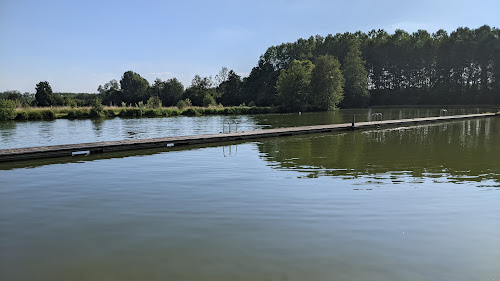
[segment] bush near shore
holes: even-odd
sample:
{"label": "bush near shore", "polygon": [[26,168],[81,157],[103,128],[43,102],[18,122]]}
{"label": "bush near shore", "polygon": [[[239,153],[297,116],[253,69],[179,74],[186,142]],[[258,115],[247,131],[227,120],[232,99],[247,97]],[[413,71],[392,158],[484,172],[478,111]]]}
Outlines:
{"label": "bush near shore", "polygon": [[[216,106],[210,107],[186,107],[182,109],[175,107],[150,108],[138,107],[107,107],[103,107],[101,118],[126,117],[161,117],[182,116],[221,115],[250,114],[254,114],[273,113],[278,112],[278,108],[274,107],[251,107],[245,106],[223,107]],[[75,108],[67,107],[53,107],[49,108],[45,107],[32,107],[28,108],[18,108],[14,110],[15,114],[5,114],[5,120],[49,120],[61,118],[72,119],[81,119],[96,118],[95,113],[92,114],[92,107],[79,107]]]}

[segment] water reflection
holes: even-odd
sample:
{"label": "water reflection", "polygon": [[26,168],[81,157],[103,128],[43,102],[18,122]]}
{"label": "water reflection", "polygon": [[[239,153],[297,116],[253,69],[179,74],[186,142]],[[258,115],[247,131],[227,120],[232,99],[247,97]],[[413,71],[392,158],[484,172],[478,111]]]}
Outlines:
{"label": "water reflection", "polygon": [[281,138],[260,142],[258,146],[263,158],[269,161],[269,165],[277,169],[299,171],[306,177],[330,176],[348,178],[365,178],[370,182],[380,183],[381,178],[388,182],[410,182],[420,178],[436,178],[451,182],[474,181],[478,182],[490,180],[500,184],[500,162],[497,157],[500,153],[500,121],[493,118],[457,122],[418,126],[322,135]]}
{"label": "water reflection", "polygon": [[104,120],[102,119],[95,119],[91,120],[94,134],[96,138],[97,139],[101,139],[103,135],[103,126]]}
{"label": "water reflection", "polygon": [[[253,117],[258,125],[275,128],[280,127],[304,126],[313,125],[320,125],[346,123],[352,122],[353,118],[358,122],[373,121],[373,114],[380,113],[383,120],[396,119],[403,119],[425,117],[436,116],[440,116],[440,108],[435,107],[433,108],[378,108],[356,109],[346,109],[330,112],[297,113],[285,114],[271,114],[256,116]],[[484,112],[493,112],[493,108],[448,108],[448,115],[472,114]]]}
{"label": "water reflection", "polygon": [[2,143],[12,142],[15,134],[17,121],[0,121],[0,141],[1,139],[0,145],[0,149],[4,147],[3,146]]}
{"label": "water reflection", "polygon": [[[370,121],[374,113],[381,113],[383,120],[432,116],[438,116],[440,108],[376,108],[374,109],[357,109],[341,110],[330,112],[282,114],[249,115],[235,116],[209,116],[191,117],[181,116],[165,118],[117,118],[101,120],[72,120],[60,119],[48,121],[10,122],[0,122],[0,148],[13,148],[52,145],[133,139],[137,139],[200,134],[217,134],[223,131],[224,120],[229,119],[238,123],[238,131],[249,131],[270,128],[317,125],[344,123],[350,123],[355,118],[356,122]],[[480,109],[474,108],[467,109],[449,109],[449,114],[459,114],[483,112],[492,110],[487,108]]]}
{"label": "water reflection", "polygon": [[226,146],[222,146],[222,150],[224,158],[225,157],[232,157],[237,155],[238,151],[238,145],[228,145]]}
{"label": "water reflection", "polygon": [[[265,139],[243,145],[258,148],[260,158],[265,159],[268,165],[277,170],[292,171],[299,172],[299,177],[315,178],[324,176],[351,179],[360,179],[360,184],[375,185],[387,183],[419,183],[427,180],[451,182],[482,182],[481,186],[500,186],[500,162],[497,158],[500,153],[500,121],[497,117],[408,127],[326,134],[321,134]],[[79,157],[42,160],[0,164],[0,170],[84,161],[85,162],[104,159],[150,155],[172,151],[186,150],[184,147],[169,147],[167,148],[155,149]],[[188,150],[216,147],[220,148],[220,157],[247,157],[238,153],[239,147],[243,142],[230,142],[223,144],[189,146]],[[97,122],[93,123],[95,132],[106,130],[105,123]]]}
{"label": "water reflection", "polygon": [[43,139],[47,141],[47,142],[51,142],[53,138],[54,138],[58,137],[54,135],[54,129],[55,125],[56,125],[54,120],[50,121],[42,121],[44,122],[39,121],[38,124],[39,125],[38,130],[38,134],[42,140]]}

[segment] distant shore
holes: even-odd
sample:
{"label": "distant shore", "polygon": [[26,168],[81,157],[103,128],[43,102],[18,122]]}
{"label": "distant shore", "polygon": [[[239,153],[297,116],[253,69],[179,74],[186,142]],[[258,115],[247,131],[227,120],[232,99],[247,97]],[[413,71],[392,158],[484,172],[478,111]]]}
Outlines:
{"label": "distant shore", "polygon": [[[216,106],[212,107],[195,107],[193,106],[180,109],[176,107],[146,108],[136,107],[124,107],[106,106],[103,110],[105,118],[124,117],[161,117],[184,116],[219,115],[250,114],[274,113],[279,111],[277,107],[251,107],[245,106],[223,107]],[[91,113],[91,107],[32,107],[28,108],[16,108],[16,115],[12,120],[36,120],[71,119],[88,119],[95,118]]]}

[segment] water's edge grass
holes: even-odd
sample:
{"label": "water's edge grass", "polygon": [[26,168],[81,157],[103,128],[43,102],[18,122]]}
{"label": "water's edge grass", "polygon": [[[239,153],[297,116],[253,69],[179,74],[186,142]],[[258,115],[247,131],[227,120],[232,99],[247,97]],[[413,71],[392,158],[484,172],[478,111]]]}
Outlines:
{"label": "water's edge grass", "polygon": [[[277,107],[250,107],[246,106],[220,107],[215,106],[213,107],[189,107],[181,109],[174,107],[165,107],[153,109],[149,108],[133,107],[104,107],[103,111],[105,118],[124,117],[158,117],[187,116],[216,115],[256,114],[275,113],[279,111]],[[16,115],[15,120],[48,120],[64,118],[67,119],[89,119],[94,118],[91,114],[91,107],[80,107],[76,108],[66,107],[36,108],[20,108],[16,109]]]}

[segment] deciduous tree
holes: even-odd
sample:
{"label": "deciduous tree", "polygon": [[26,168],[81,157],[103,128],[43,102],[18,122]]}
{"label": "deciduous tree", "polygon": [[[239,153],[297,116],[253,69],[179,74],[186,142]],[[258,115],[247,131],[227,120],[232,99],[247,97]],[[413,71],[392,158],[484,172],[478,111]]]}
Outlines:
{"label": "deciduous tree", "polygon": [[281,71],[276,84],[278,99],[283,109],[289,111],[303,111],[308,108],[310,100],[310,89],[311,76],[314,66],[310,60],[293,60],[287,69]]}
{"label": "deciduous tree", "polygon": [[312,109],[322,111],[335,109],[338,104],[342,101],[344,93],[343,94],[344,78],[340,70],[340,62],[331,55],[323,55],[316,59],[314,68],[312,72],[311,83],[312,88],[310,101]]}
{"label": "deciduous tree", "polygon": [[220,102],[224,105],[231,106],[235,106],[239,105],[243,103],[242,88],[243,83],[240,76],[232,70],[228,73],[227,80],[221,83],[218,87],[223,89],[221,90],[222,94]]}
{"label": "deciduous tree", "polygon": [[214,97],[215,95],[215,89],[211,87],[213,83],[210,77],[200,77],[199,75],[195,75],[193,79],[190,87],[185,90],[184,97],[186,99],[190,99],[193,105],[198,106],[203,106],[203,101],[207,95]]}
{"label": "deciduous tree", "polygon": [[121,89],[123,93],[124,97],[124,101],[128,103],[139,103],[140,101],[145,102],[149,98],[148,95],[149,82],[138,74],[132,71],[126,71],[123,75],[120,81]]}
{"label": "deciduous tree", "polygon": [[349,47],[349,50],[345,58],[342,70],[345,80],[344,99],[341,103],[347,107],[363,107],[368,105],[370,95],[368,91],[368,79],[367,81],[368,74],[365,68],[365,62],[361,56],[360,43],[358,39],[353,39]]}

